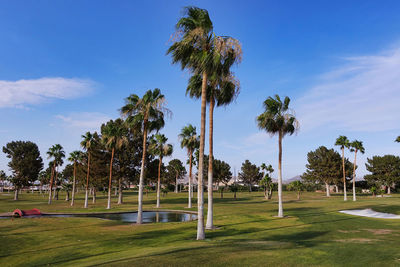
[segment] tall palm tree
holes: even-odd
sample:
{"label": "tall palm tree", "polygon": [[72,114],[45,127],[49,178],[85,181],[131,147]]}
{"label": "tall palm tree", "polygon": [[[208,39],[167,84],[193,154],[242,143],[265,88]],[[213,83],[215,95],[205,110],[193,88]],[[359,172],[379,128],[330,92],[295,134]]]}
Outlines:
{"label": "tall palm tree", "polygon": [[156,89],[147,91],[141,99],[137,95],[133,94],[126,98],[125,104],[121,109],[121,114],[127,118],[127,122],[131,128],[140,127],[143,133],[143,150],[139,183],[138,206],[137,224],[142,224],[143,196],[143,185],[145,177],[145,170],[144,172],[147,149],[147,135],[151,132],[160,130],[164,125],[164,113],[168,113],[170,112],[165,105],[165,97],[157,87]]}
{"label": "tall palm tree", "polygon": [[345,136],[339,136],[336,140],[335,145],[340,147],[342,151],[342,162],[343,178],[344,196],[344,201],[347,201],[347,197],[346,182],[345,163],[344,152],[344,148],[349,148],[350,143],[347,137]]}
{"label": "tall palm tree", "polygon": [[355,182],[356,176],[356,166],[357,152],[359,152],[363,154],[365,153],[365,149],[363,146],[363,142],[361,141],[355,140],[349,144],[350,148],[351,148],[350,151],[355,153],[354,163],[353,168],[353,201],[356,201]]}
{"label": "tall palm tree", "polygon": [[199,145],[199,137],[196,132],[196,127],[190,124],[189,124],[183,128],[182,127],[181,132],[178,136],[181,142],[181,148],[186,148],[189,159],[189,185],[188,204],[188,208],[192,208],[192,204],[191,200],[192,194],[192,174],[193,158],[193,154],[196,149],[198,149]]}
{"label": "tall palm tree", "polygon": [[111,120],[105,124],[104,123],[101,127],[102,141],[106,148],[111,151],[110,168],[109,173],[109,177],[108,196],[107,209],[111,209],[111,201],[112,179],[112,173],[115,150],[121,149],[122,146],[128,143],[127,133],[127,129],[124,124],[123,120],[119,119],[114,120],[116,121]]}
{"label": "tall palm tree", "polygon": [[53,158],[53,165],[51,173],[50,185],[49,196],[48,204],[51,204],[52,200],[52,194],[54,178],[57,166],[60,165],[62,165],[62,160],[65,156],[65,153],[62,146],[59,144],[55,144],[57,145],[54,145],[50,148],[49,149],[47,153],[49,159]]}
{"label": "tall palm tree", "polygon": [[208,76],[210,68],[213,64],[211,49],[212,49],[213,25],[207,10],[194,7],[185,8],[186,15],[180,19],[176,25],[178,40],[168,49],[167,54],[172,54],[172,59],[173,63],[180,63],[182,69],[188,69],[194,73],[202,75],[201,106],[201,121],[199,153],[198,178],[198,213],[197,236],[197,240],[201,240],[205,239],[204,226],[204,211],[203,188],[203,167],[205,139],[206,91]]}
{"label": "tall palm tree", "polygon": [[[213,32],[213,25],[207,10],[194,7],[185,7],[186,15],[180,19],[176,25],[176,40],[167,51],[167,54],[172,54],[172,59],[173,63],[180,63],[182,69],[189,69],[193,74],[201,76],[201,118],[200,137],[198,174],[198,216],[197,239],[200,240],[205,238],[204,229],[204,219],[203,182],[204,148],[205,140],[206,98],[208,81],[223,58],[233,51],[241,51],[239,43],[234,38],[217,36]],[[226,75],[229,71],[229,67],[224,70]]]}
{"label": "tall palm tree", "polygon": [[72,153],[71,151],[69,158],[67,159],[71,162],[73,162],[73,178],[72,191],[71,202],[71,206],[75,205],[74,204],[76,187],[76,166],[79,161],[81,161],[83,156],[81,151],[73,151]]}
{"label": "tall palm tree", "polygon": [[398,136],[395,140],[395,142],[399,142],[400,144],[400,136]]}
{"label": "tall palm tree", "polygon": [[149,148],[152,154],[159,157],[158,175],[157,190],[157,202],[156,207],[159,208],[160,206],[160,199],[161,179],[161,169],[163,157],[172,155],[173,151],[173,147],[171,144],[167,144],[168,138],[164,136],[166,135],[160,134],[156,134],[155,137],[151,141]]}
{"label": "tall palm tree", "polygon": [[88,208],[88,203],[89,185],[90,167],[91,155],[92,147],[94,144],[96,139],[97,133],[93,133],[88,132],[80,137],[83,139],[80,144],[83,149],[86,150],[87,154],[87,170],[86,185],[85,200],[84,204],[84,208]]}
{"label": "tall palm tree", "polygon": [[275,98],[269,97],[263,103],[265,111],[256,118],[257,122],[260,129],[264,130],[271,135],[278,135],[279,150],[278,173],[278,200],[279,204],[278,209],[278,217],[283,217],[282,190],[282,140],[286,134],[292,135],[293,133],[297,132],[299,128],[299,124],[293,113],[289,109],[290,98],[286,96],[283,102],[282,102],[279,95],[275,95]]}

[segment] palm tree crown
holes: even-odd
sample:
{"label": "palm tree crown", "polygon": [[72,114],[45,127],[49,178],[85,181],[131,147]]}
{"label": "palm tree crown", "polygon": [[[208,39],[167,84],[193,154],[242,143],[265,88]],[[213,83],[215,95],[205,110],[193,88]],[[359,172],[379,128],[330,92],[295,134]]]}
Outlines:
{"label": "palm tree crown", "polygon": [[212,54],[210,53],[213,34],[212,35],[213,26],[207,10],[194,7],[187,7],[185,10],[185,16],[180,19],[176,25],[176,31],[174,39],[179,39],[172,44],[166,53],[172,55],[172,63],[180,63],[182,70],[187,68],[191,70],[192,72],[201,73],[210,69],[213,63],[212,60]]}
{"label": "palm tree crown", "polygon": [[400,142],[400,136],[398,136],[395,140],[395,142]]}
{"label": "palm tree crown", "polygon": [[74,163],[80,161],[82,159],[83,155],[81,151],[76,150],[76,151],[71,152],[68,158],[68,162],[69,161]]}
{"label": "palm tree crown", "polygon": [[286,96],[283,102],[282,102],[279,96],[275,94],[275,98],[269,97],[263,103],[265,111],[257,117],[257,121],[259,129],[265,130],[272,135],[279,134],[282,138],[287,134],[291,135],[297,131],[299,127],[298,122],[294,115],[290,112],[289,108],[290,98]]}
{"label": "palm tree crown", "polygon": [[127,123],[133,128],[138,127],[142,128],[146,127],[149,132],[156,130],[160,130],[165,124],[164,119],[164,113],[171,113],[165,106],[165,97],[161,93],[160,89],[156,88],[157,89],[147,91],[142,98],[138,97],[136,94],[132,94],[125,99],[125,105],[121,109],[121,114],[127,118]]}
{"label": "palm tree crown", "polygon": [[96,140],[97,132],[93,133],[88,132],[80,137],[83,139],[80,144],[82,148],[89,152],[91,149]]}
{"label": "palm tree crown", "polygon": [[187,149],[188,153],[193,153],[195,149],[199,148],[199,137],[196,132],[196,127],[191,124],[188,124],[188,125],[182,128],[181,132],[178,136],[181,142],[181,147]]}
{"label": "palm tree crown", "polygon": [[336,146],[340,146],[341,149],[348,148],[350,147],[350,142],[346,136],[339,136],[336,140],[335,144]]}
{"label": "palm tree crown", "polygon": [[152,140],[151,141],[149,148],[152,154],[161,158],[165,156],[169,156],[172,155],[173,151],[173,147],[171,144],[167,144],[168,138],[163,134],[156,134]]}
{"label": "palm tree crown", "polygon": [[102,140],[106,148],[110,150],[115,149],[119,149],[125,144],[128,142],[127,134],[128,130],[125,126],[125,125],[122,119],[116,119],[115,121],[111,120],[105,124],[101,125]]}
{"label": "palm tree crown", "polygon": [[274,171],[273,167],[271,166],[273,165],[267,165],[264,163],[263,162],[260,166],[261,169],[265,171],[267,172],[265,173],[273,173]]}
{"label": "palm tree crown", "polygon": [[355,151],[359,152],[363,154],[365,153],[365,148],[363,147],[363,143],[362,141],[354,140],[353,142],[349,143],[349,147],[351,148],[350,150],[351,152],[355,152]]}
{"label": "palm tree crown", "polygon": [[62,146],[59,144],[55,144],[57,145],[53,145],[48,151],[47,154],[49,159],[52,158],[54,158],[54,162],[56,166],[62,165],[63,163],[63,158],[65,158],[65,153]]}

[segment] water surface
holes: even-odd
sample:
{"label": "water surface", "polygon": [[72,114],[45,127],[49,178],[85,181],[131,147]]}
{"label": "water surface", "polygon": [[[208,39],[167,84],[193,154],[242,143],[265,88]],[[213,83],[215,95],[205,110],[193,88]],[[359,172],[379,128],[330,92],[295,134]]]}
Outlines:
{"label": "water surface", "polygon": [[[191,221],[197,219],[197,215],[186,213],[173,212],[163,211],[147,211],[142,214],[143,223],[173,222],[180,222]],[[137,219],[137,212],[130,212],[128,213],[113,213],[91,214],[65,214],[43,215],[25,216],[21,218],[31,218],[54,217],[61,217],[59,218],[68,217],[89,217],[102,219],[109,220],[114,220],[118,221],[123,222],[135,223]],[[10,219],[10,217],[0,217],[2,219]]]}

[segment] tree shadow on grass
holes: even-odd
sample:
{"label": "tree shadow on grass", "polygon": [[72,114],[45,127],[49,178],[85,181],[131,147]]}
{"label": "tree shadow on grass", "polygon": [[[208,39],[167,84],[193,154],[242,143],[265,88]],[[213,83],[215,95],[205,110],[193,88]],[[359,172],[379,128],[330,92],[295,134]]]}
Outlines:
{"label": "tree shadow on grass", "polygon": [[[191,255],[192,260],[197,256],[202,257],[201,254],[206,254],[211,253],[217,249],[225,249],[234,253],[235,251],[243,253],[245,251],[249,250],[254,251],[279,250],[283,247],[286,249],[295,249],[299,246],[311,248],[320,242],[315,239],[326,234],[328,232],[320,231],[307,231],[305,232],[290,234],[276,235],[266,238],[259,239],[255,238],[235,239],[224,240],[220,242],[214,242],[210,243],[205,241],[198,243],[202,245],[195,247],[188,247],[170,250],[157,253],[152,253],[145,256],[135,256],[112,260],[103,263],[100,265],[108,265],[118,263],[123,264],[132,261],[139,260],[144,258],[148,259],[151,257],[161,257],[173,254],[178,256],[180,254]],[[160,262],[159,260],[154,262]]]}
{"label": "tree shadow on grass", "polygon": [[[154,239],[161,240],[159,239],[168,236],[168,240],[165,240],[166,243],[170,242],[186,240],[188,239],[186,235],[187,235],[189,229],[194,229],[193,226],[187,226],[175,229],[161,230],[151,230],[143,232],[138,233],[134,233],[128,236],[119,236],[110,238],[100,239],[92,239],[80,242],[75,242],[56,246],[52,245],[51,247],[47,248],[41,248],[22,251],[20,250],[6,254],[1,254],[0,258],[19,255],[23,254],[40,252],[47,249],[55,250],[58,249],[64,249],[72,247],[74,248],[78,248],[82,246],[86,246],[100,244],[103,246],[115,248],[119,246],[123,246],[129,243],[131,243],[137,246],[150,246],[154,245]],[[76,228],[82,228],[81,226]]]}

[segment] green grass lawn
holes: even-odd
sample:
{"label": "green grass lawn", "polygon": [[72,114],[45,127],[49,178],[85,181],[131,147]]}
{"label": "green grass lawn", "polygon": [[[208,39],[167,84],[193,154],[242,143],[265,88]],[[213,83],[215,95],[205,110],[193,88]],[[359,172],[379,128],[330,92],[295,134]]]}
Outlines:
{"label": "green grass lawn", "polygon": [[[6,219],[0,220],[0,262],[3,266],[52,265],[85,266],[92,265],[121,266],[182,266],[186,265],[217,266],[308,266],[312,265],[325,266],[343,265],[348,266],[400,266],[400,220],[373,219],[342,214],[336,211],[343,209],[370,208],[375,210],[400,214],[400,195],[393,195],[389,198],[373,198],[369,196],[361,196],[357,202],[349,201],[344,203],[340,195],[325,198],[322,193],[304,193],[301,201],[297,201],[294,193],[284,191],[284,211],[288,218],[276,218],[277,210],[276,198],[266,202],[260,192],[246,193],[240,192],[236,201],[231,193],[225,193],[224,199],[219,199],[219,194],[215,193],[215,224],[219,229],[206,232],[206,241],[195,241],[197,222],[148,224],[140,226],[93,218],[60,218]],[[12,201],[13,194],[0,194],[0,213],[11,211],[16,208],[25,209],[38,208],[44,212],[93,212],[106,211],[106,196],[99,193],[96,205],[90,205],[89,209],[83,209],[83,195],[79,194],[79,198],[74,208],[70,207],[63,194],[51,205],[47,205],[47,197],[25,193],[21,194],[19,201]],[[163,209],[184,209],[187,203],[187,193],[170,193],[160,201]],[[133,192],[125,192],[124,205],[116,206],[116,196],[111,211],[136,211],[137,194]],[[144,196],[144,209],[153,209],[155,205],[155,193]]]}

